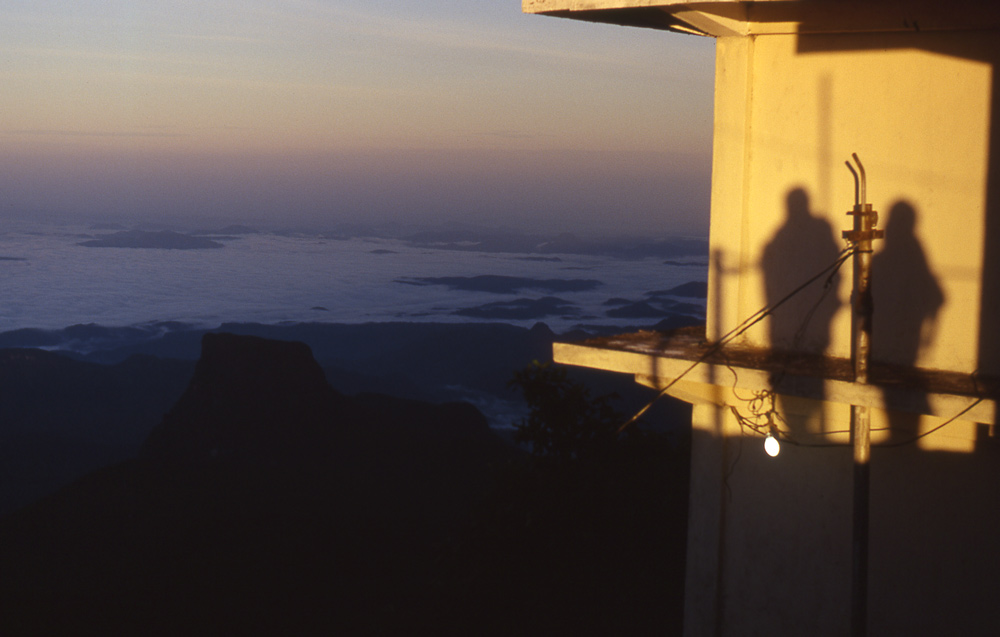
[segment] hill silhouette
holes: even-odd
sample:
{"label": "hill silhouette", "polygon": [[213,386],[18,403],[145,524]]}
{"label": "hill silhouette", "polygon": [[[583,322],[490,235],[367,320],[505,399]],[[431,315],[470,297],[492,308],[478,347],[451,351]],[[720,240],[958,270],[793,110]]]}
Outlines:
{"label": "hill silhouette", "polygon": [[170,231],[154,231],[128,230],[100,236],[97,238],[81,242],[77,245],[86,247],[115,248],[164,249],[175,249],[184,250],[222,248],[223,244],[208,238]]}
{"label": "hill silhouette", "polygon": [[[135,457],[147,435],[182,394],[192,375],[205,331],[173,322],[127,327],[79,325],[59,330],[21,330],[0,335],[0,354],[0,516],[98,468]],[[524,415],[525,404],[508,384],[514,372],[535,360],[550,360],[554,335],[542,322],[529,329],[503,324],[453,324],[377,323],[352,325],[313,323],[282,325],[235,323],[220,326],[221,332],[307,343],[331,384],[347,396],[376,393],[436,403],[470,401],[487,416],[493,429],[510,434],[510,425]],[[588,370],[570,372],[602,393],[616,392],[623,397],[623,409],[637,408],[649,400],[649,391],[618,375]],[[583,339],[586,333],[564,335],[566,339]],[[28,348],[74,348],[55,352]],[[660,421],[669,423],[677,418],[666,414]]]}
{"label": "hill silhouette", "polygon": [[138,353],[112,365],[96,364],[37,349],[0,349],[0,514],[10,511],[54,490],[91,471],[136,455],[151,429],[182,393],[193,372],[194,362],[158,358]]}
{"label": "hill silhouette", "polygon": [[[203,337],[201,354],[187,388],[147,438],[137,459],[91,473],[66,488],[0,520],[0,634],[411,634],[429,631],[460,634],[545,634],[561,622],[581,634],[596,634],[616,624],[633,629],[665,615],[660,578],[676,593],[685,516],[661,505],[684,494],[684,465],[670,465],[657,447],[646,447],[647,462],[623,462],[598,475],[534,470],[490,430],[483,415],[467,404],[435,404],[374,394],[345,395],[331,388],[306,344],[211,332]],[[543,603],[539,586],[559,592],[551,608]],[[615,590],[600,594],[609,581]]]}
{"label": "hill silhouette", "polygon": [[203,352],[187,390],[149,436],[138,459],[95,472],[53,495],[0,521],[0,633],[9,634],[133,632],[171,634],[220,630],[256,633],[330,627],[354,631],[367,630],[368,623],[395,621],[380,600],[405,598],[403,588],[419,591],[418,575],[431,565],[430,547],[483,486],[488,464],[508,457],[514,452],[491,433],[482,415],[468,405],[434,405],[375,395],[347,397],[331,389],[306,345],[224,333],[204,336]]}

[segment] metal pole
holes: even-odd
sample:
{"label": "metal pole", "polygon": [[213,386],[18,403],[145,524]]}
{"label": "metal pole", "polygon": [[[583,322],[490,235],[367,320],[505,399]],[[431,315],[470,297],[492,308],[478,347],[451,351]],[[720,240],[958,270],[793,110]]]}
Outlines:
{"label": "metal pole", "polygon": [[[855,207],[849,214],[854,216],[853,230],[844,232],[844,237],[854,244],[852,311],[852,355],[855,383],[868,383],[873,305],[871,282],[872,239],[883,237],[882,230],[875,230],[878,216],[866,200],[866,180],[864,168],[856,154],[851,154],[858,167],[857,173],[848,161],[847,166],[855,176]],[[868,405],[854,405],[851,410],[851,435],[853,451],[852,567],[852,605],[851,612],[852,636],[864,637],[867,632],[869,513],[870,457],[870,415]]]}
{"label": "metal pole", "polygon": [[865,637],[867,633],[868,563],[869,493],[870,425],[868,406],[852,406],[852,428],[854,468],[853,475],[852,558],[852,634],[856,637]]}

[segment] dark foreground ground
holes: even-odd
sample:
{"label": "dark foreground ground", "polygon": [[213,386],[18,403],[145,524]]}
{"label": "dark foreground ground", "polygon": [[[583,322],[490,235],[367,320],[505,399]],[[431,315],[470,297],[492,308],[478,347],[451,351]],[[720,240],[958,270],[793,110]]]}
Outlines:
{"label": "dark foreground ground", "polygon": [[613,446],[596,461],[554,461],[529,457],[498,438],[475,408],[463,403],[435,404],[377,394],[347,395],[332,389],[306,346],[231,335],[209,335],[187,388],[142,444],[138,457],[89,474],[50,496],[0,518],[0,634],[352,634],[605,635],[678,634],[680,627],[686,519],[687,449],[674,438],[650,436]]}

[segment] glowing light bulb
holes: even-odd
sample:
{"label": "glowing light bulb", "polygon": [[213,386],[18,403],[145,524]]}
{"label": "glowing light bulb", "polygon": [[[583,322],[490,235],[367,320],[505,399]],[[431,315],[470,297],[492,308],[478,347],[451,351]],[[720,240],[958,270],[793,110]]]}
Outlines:
{"label": "glowing light bulb", "polygon": [[770,433],[768,433],[764,442],[764,449],[767,454],[772,457],[776,457],[780,451],[780,445],[777,438],[776,438]]}

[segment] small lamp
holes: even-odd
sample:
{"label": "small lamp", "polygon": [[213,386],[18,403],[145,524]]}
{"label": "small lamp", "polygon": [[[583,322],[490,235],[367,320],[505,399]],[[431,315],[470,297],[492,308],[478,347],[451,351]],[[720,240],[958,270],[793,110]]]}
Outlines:
{"label": "small lamp", "polygon": [[772,457],[776,457],[780,452],[780,445],[778,439],[774,436],[772,431],[769,431],[764,440],[764,449],[767,454]]}

